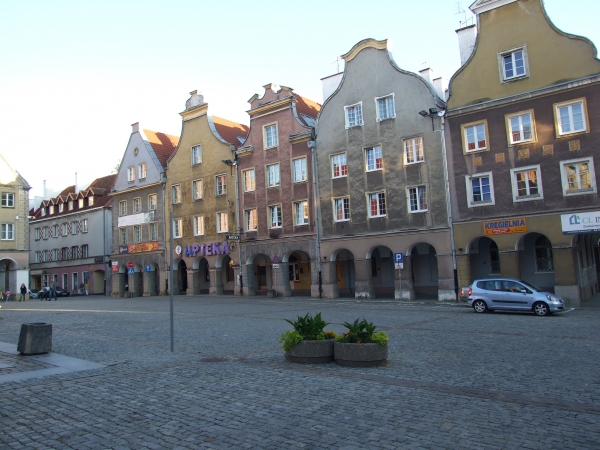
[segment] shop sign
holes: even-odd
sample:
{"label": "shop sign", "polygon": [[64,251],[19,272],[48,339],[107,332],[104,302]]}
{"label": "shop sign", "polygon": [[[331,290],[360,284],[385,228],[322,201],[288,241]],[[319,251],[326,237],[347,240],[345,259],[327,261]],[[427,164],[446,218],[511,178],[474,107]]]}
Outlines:
{"label": "shop sign", "polygon": [[600,231],[600,211],[598,212],[594,212],[578,213],[561,215],[561,225],[563,234],[573,234],[597,232]]}
{"label": "shop sign", "polygon": [[148,243],[133,244],[129,245],[128,248],[128,253],[138,253],[145,252],[156,251],[160,248],[158,242],[146,242]]}
{"label": "shop sign", "polygon": [[122,227],[135,225],[146,224],[154,221],[154,210],[146,213],[141,213],[119,217],[118,220],[118,227]]}
{"label": "shop sign", "polygon": [[94,259],[94,262],[97,263],[103,263],[104,261],[104,257],[100,256],[96,256]]}
{"label": "shop sign", "polygon": [[514,218],[512,219],[508,219],[496,221],[489,221],[483,222],[484,228],[484,235],[495,235],[517,233],[523,233],[527,232],[526,219],[524,218]]}
{"label": "shop sign", "polygon": [[197,244],[187,245],[185,251],[185,256],[190,257],[194,257],[198,254],[201,256],[211,256],[230,253],[229,248],[227,241],[223,241],[222,243],[217,242],[213,243],[203,244]]}
{"label": "shop sign", "polygon": [[127,254],[129,252],[128,247],[129,246],[119,246],[119,254]]}
{"label": "shop sign", "polygon": [[112,272],[114,273],[118,273],[119,271],[119,263],[117,261],[113,261],[112,264]]}

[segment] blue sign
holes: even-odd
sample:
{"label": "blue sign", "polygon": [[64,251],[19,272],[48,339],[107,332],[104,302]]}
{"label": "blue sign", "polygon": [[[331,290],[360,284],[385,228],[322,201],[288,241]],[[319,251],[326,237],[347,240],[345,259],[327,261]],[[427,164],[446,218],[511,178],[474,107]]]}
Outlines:
{"label": "blue sign", "polygon": [[394,262],[397,263],[403,263],[404,261],[404,254],[400,252],[396,252],[398,253],[394,253]]}
{"label": "blue sign", "polygon": [[145,267],[145,271],[148,272],[150,272],[152,268],[151,267],[150,265],[146,265]]}
{"label": "blue sign", "polygon": [[127,271],[128,274],[134,274],[135,272],[135,268],[128,268]]}

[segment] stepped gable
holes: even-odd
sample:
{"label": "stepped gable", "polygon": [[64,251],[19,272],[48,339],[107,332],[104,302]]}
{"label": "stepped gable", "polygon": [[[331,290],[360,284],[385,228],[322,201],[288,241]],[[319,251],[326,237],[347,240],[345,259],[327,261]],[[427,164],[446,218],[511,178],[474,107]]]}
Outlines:
{"label": "stepped gable", "polygon": [[179,137],[169,135],[165,133],[144,129],[144,133],[163,168],[166,168],[168,159],[176,151],[179,140]]}

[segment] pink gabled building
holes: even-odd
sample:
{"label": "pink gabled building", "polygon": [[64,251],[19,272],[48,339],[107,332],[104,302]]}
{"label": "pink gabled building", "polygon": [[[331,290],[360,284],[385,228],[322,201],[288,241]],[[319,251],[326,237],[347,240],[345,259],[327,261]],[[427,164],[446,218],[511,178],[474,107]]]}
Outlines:
{"label": "pink gabled building", "polygon": [[312,173],[312,154],[309,144],[314,138],[313,130],[320,105],[295,93],[289,87],[267,84],[263,96],[256,94],[250,98],[250,129],[246,141],[237,150],[240,205],[240,222],[241,238],[240,247],[243,290],[245,295],[265,294],[269,296],[297,294],[319,296],[319,291],[313,182]]}

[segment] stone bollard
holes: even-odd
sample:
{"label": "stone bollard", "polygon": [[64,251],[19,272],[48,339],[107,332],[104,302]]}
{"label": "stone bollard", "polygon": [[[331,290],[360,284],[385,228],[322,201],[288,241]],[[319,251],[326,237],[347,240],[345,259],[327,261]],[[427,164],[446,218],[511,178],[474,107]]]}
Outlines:
{"label": "stone bollard", "polygon": [[30,323],[28,324],[22,324],[18,343],[17,350],[21,355],[32,355],[46,353],[50,352],[52,348],[52,324],[42,323]]}

